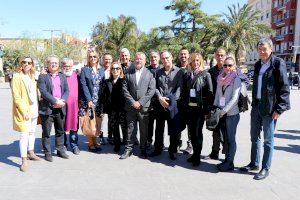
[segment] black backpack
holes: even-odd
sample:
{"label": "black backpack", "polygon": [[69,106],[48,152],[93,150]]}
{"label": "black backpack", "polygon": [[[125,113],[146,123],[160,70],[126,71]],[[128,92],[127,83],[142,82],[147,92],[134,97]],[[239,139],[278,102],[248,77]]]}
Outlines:
{"label": "black backpack", "polygon": [[241,85],[242,85],[241,87],[241,91],[239,96],[238,103],[239,112],[244,112],[248,110],[249,109],[248,106],[249,101],[250,103],[247,92],[247,88],[246,83],[242,82]]}

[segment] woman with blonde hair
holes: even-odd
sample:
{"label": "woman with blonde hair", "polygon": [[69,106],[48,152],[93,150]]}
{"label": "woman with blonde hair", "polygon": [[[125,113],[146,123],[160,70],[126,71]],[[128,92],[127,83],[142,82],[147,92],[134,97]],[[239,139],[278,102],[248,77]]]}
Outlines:
{"label": "woman with blonde hair", "polygon": [[213,102],[213,89],[211,77],[209,73],[204,69],[204,61],[202,55],[199,53],[192,53],[189,58],[188,62],[188,70],[184,77],[183,93],[184,103],[187,111],[187,115],[189,119],[187,123],[188,127],[188,131],[191,136],[191,141],[193,148],[193,153],[191,157],[186,160],[191,163],[195,166],[200,166],[200,158],[202,149],[203,139],[203,134],[202,130],[204,123],[205,119],[205,115],[207,115],[209,106],[211,106]]}
{"label": "woman with blonde hair", "polygon": [[[97,104],[99,96],[99,91],[101,87],[101,83],[104,76],[104,68],[100,68],[99,61],[99,55],[95,50],[89,49],[87,55],[87,65],[82,68],[80,76],[80,83],[81,93],[79,103],[79,116],[84,116],[86,112],[90,112],[90,108],[95,108]],[[100,145],[96,140],[96,136],[87,136],[88,140],[88,147],[89,151],[96,152],[101,150]],[[101,130],[102,116],[96,116],[96,129],[97,135],[101,135]]]}
{"label": "woman with blonde hair", "polygon": [[110,74],[110,78],[105,80],[102,85],[102,89],[97,106],[97,115],[100,115],[105,112],[110,114],[111,118],[110,117],[111,123],[109,123],[109,129],[113,132],[114,144],[115,145],[114,150],[115,152],[119,152],[121,143],[120,136],[119,125],[121,125],[122,133],[123,137],[123,141],[127,141],[127,131],[126,112],[124,108],[125,106],[125,99],[123,94],[123,90],[122,88],[124,80],[124,73],[121,64],[118,62],[113,62],[111,67]]}
{"label": "woman with blonde hair", "polygon": [[13,110],[13,129],[21,133],[19,143],[20,153],[22,160],[22,164],[19,169],[23,172],[26,172],[28,169],[28,164],[27,159],[34,160],[36,161],[41,159],[35,155],[34,151],[35,137],[34,133],[36,128],[38,115],[38,108],[37,85],[35,79],[35,68],[34,63],[32,58],[28,56],[19,58],[19,65],[17,69],[17,73],[13,75],[12,84]]}

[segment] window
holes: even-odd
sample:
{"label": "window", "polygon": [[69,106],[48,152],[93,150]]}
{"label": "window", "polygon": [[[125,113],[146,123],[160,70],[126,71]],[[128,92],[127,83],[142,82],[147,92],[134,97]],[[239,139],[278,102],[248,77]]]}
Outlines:
{"label": "window", "polygon": [[269,13],[266,13],[266,17],[268,20],[269,16]]}
{"label": "window", "polygon": [[261,21],[263,21],[263,16],[261,16]]}
{"label": "window", "polygon": [[292,34],[294,33],[294,25],[290,25],[290,29],[289,33]]}

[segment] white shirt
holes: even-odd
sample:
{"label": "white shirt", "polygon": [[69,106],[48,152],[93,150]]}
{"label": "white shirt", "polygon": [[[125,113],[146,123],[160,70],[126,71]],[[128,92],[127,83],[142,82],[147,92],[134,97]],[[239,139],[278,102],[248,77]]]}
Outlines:
{"label": "white shirt", "polygon": [[144,68],[144,66],[139,69],[140,70],[135,69],[136,73],[136,84],[138,85],[142,71]]}
{"label": "white shirt", "polygon": [[270,60],[266,63],[264,63],[261,61],[262,66],[259,72],[258,80],[257,89],[257,94],[256,98],[259,99],[261,99],[261,92],[262,82],[262,78],[267,69],[270,67]]}
{"label": "white shirt", "polygon": [[110,78],[110,70],[106,69],[105,72],[105,80]]}

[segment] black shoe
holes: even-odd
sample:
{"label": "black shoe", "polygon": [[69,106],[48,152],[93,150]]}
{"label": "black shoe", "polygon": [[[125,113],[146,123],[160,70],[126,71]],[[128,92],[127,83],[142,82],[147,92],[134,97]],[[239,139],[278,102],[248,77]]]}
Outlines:
{"label": "black shoe", "polygon": [[69,156],[65,153],[67,152],[61,151],[57,151],[57,156],[65,159],[69,159]]}
{"label": "black shoe", "polygon": [[146,150],[151,150],[152,143],[147,141],[146,146]]}
{"label": "black shoe", "polygon": [[146,158],[144,159],[148,158],[148,155],[146,150],[141,150],[141,154],[140,154],[142,158]]}
{"label": "black shoe", "polygon": [[220,152],[216,151],[213,150],[209,155],[204,157],[205,160],[213,159],[214,160],[218,160],[219,158],[219,153]]}
{"label": "black shoe", "polygon": [[188,158],[187,161],[188,162],[192,163],[193,162],[195,161],[195,157],[194,154]]}
{"label": "black shoe", "polygon": [[112,136],[108,136],[107,141],[109,144],[113,145],[114,143],[114,138]]}
{"label": "black shoe", "polygon": [[176,160],[175,154],[171,152],[168,152],[169,154],[170,159],[172,160]]}
{"label": "black shoe", "polygon": [[264,168],[262,169],[261,169],[259,173],[257,173],[254,177],[255,180],[262,180],[266,178],[269,174],[269,170],[265,168]]}
{"label": "black shoe", "polygon": [[190,142],[187,142],[187,146],[185,150],[183,150],[183,153],[186,154],[191,154],[193,150],[192,146]]}
{"label": "black shoe", "polygon": [[246,166],[240,168],[239,170],[244,172],[253,171],[259,170],[259,166],[254,165],[254,164],[251,163]]}
{"label": "black shoe", "polygon": [[161,155],[161,151],[154,150],[153,152],[149,154],[149,157],[155,157]]}
{"label": "black shoe", "polygon": [[132,151],[126,150],[125,151],[122,155],[121,155],[119,159],[126,159],[132,155]]}
{"label": "black shoe", "polygon": [[101,145],[106,145],[107,143],[104,137],[100,137],[99,142]]}
{"label": "black shoe", "polygon": [[198,159],[194,159],[192,162],[193,166],[197,167],[198,166],[201,164],[200,158]]}
{"label": "black shoe", "polygon": [[226,162],[222,164],[217,167],[219,170],[219,171],[223,172],[230,171],[234,170],[234,166],[233,162]]}
{"label": "black shoe", "polygon": [[113,152],[117,152],[116,153],[120,151],[120,145],[115,145],[113,150],[115,151]]}
{"label": "black shoe", "polygon": [[72,154],[79,155],[80,153],[80,151],[78,147],[76,147],[78,146],[74,147],[72,151],[74,153]]}
{"label": "black shoe", "polygon": [[49,162],[53,162],[53,158],[51,154],[47,153],[45,155],[45,160]]}
{"label": "black shoe", "polygon": [[140,145],[139,141],[137,139],[134,143],[134,145],[138,145],[136,146]]}

